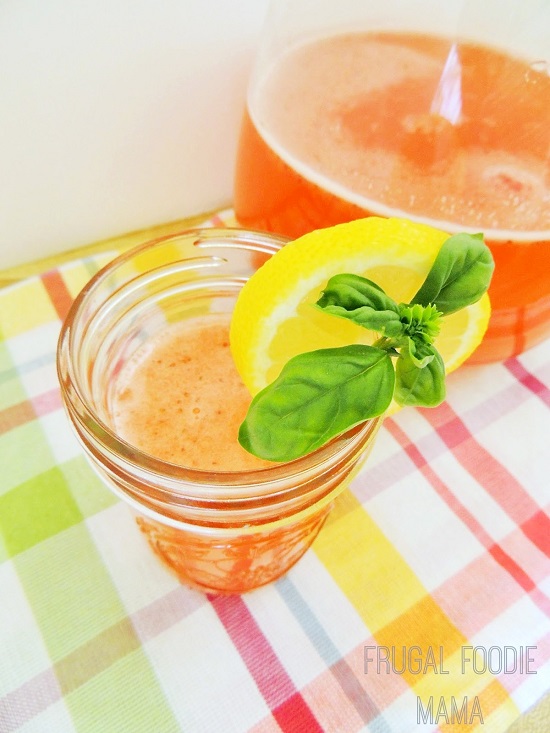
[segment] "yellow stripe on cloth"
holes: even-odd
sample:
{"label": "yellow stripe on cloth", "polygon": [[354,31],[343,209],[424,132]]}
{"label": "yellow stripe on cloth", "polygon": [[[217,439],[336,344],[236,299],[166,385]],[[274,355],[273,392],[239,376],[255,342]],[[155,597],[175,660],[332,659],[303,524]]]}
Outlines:
{"label": "yellow stripe on cloth", "polygon": [[19,335],[50,322],[57,317],[56,311],[46,290],[41,281],[36,281],[32,289],[32,299],[28,298],[28,289],[17,289],[0,291],[0,312],[1,316],[0,323],[0,338],[7,339]]}
{"label": "yellow stripe on cloth", "polygon": [[410,567],[351,492],[346,491],[339,498],[327,523],[313,545],[315,552],[339,587],[355,608],[374,638],[378,647],[369,652],[372,665],[365,664],[365,674],[399,674],[415,692],[420,713],[430,710],[441,730],[447,733],[482,730],[486,733],[500,733],[517,718],[518,710],[501,683],[488,672],[480,674],[466,660],[462,650],[469,647],[469,641],[456,627],[431,596]]}
{"label": "yellow stripe on cloth", "polygon": [[406,565],[394,546],[389,542],[352,493],[346,490],[339,498],[314,546],[316,553],[335,579],[341,589],[359,612],[369,630],[374,635],[416,603],[424,598],[426,591],[416,576]]}

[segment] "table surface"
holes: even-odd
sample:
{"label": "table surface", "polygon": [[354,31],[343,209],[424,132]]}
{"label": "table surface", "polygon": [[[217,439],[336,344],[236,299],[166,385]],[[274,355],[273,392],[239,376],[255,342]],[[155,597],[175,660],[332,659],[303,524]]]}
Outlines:
{"label": "table surface", "polygon": [[[311,549],[284,579],[244,596],[207,596],[187,588],[151,553],[129,509],[105,488],[89,467],[63,413],[55,369],[55,348],[61,322],[74,296],[94,272],[123,248],[181,226],[175,224],[121,238],[77,253],[58,266],[3,274],[0,310],[0,733],[66,733],[277,732],[408,733],[412,731],[550,731],[550,518],[550,340],[505,363],[463,368],[449,377],[446,403],[432,410],[406,409],[385,421],[370,460],[336,504],[335,510]],[[208,224],[233,224],[231,210],[208,219]],[[409,663],[398,666],[402,649]]]}

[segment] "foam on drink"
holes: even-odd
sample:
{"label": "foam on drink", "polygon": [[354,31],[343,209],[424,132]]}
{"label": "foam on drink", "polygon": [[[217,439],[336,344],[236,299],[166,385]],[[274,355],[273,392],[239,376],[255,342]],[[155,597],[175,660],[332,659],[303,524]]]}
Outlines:
{"label": "foam on drink", "polygon": [[241,447],[237,439],[239,426],[246,414],[251,396],[242,383],[234,365],[229,346],[229,330],[230,316],[220,315],[192,319],[168,327],[146,343],[125,366],[119,376],[112,409],[116,430],[126,441],[151,455],[172,463],[198,469],[217,471],[252,470],[274,464],[255,458]]}
{"label": "foam on drink", "polygon": [[250,111],[257,128],[277,153],[319,186],[332,191],[367,210],[387,215],[413,214],[439,222],[489,230],[538,231],[550,229],[550,182],[548,171],[547,127],[550,122],[550,79],[523,62],[495,50],[470,44],[453,45],[448,39],[406,34],[356,34],[329,37],[291,49],[273,68],[251,98]]}

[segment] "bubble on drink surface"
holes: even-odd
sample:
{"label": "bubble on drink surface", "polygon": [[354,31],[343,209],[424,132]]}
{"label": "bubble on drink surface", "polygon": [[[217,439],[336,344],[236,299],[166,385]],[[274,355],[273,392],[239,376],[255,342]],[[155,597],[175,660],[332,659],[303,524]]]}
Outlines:
{"label": "bubble on drink surface", "polygon": [[524,77],[526,88],[536,88],[548,82],[548,77],[550,77],[550,65],[547,60],[540,59],[532,62],[526,70]]}
{"label": "bubble on drink surface", "polygon": [[496,165],[487,167],[483,174],[484,179],[494,184],[496,188],[512,193],[516,195],[529,196],[540,194],[544,186],[544,184],[540,177],[528,171],[509,165]]}
{"label": "bubble on drink surface", "polygon": [[538,73],[547,74],[545,75],[550,75],[550,64],[545,60],[540,59],[535,61],[530,64],[530,69]]}
{"label": "bubble on drink surface", "polygon": [[482,173],[482,187],[491,192],[495,199],[500,199],[501,208],[507,207],[513,210],[517,217],[522,217],[526,226],[536,223],[539,210],[550,206],[550,188],[545,182],[543,174],[540,170],[528,170],[524,167],[519,168],[513,165],[499,164],[485,167]]}

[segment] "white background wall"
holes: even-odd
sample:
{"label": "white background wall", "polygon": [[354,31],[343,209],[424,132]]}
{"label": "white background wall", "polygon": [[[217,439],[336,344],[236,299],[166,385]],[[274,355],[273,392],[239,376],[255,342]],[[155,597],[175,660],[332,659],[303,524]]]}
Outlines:
{"label": "white background wall", "polygon": [[234,161],[240,118],[244,104],[246,83],[268,0],[23,0],[1,0],[0,5],[0,269],[114,235],[198,213],[230,202]]}

